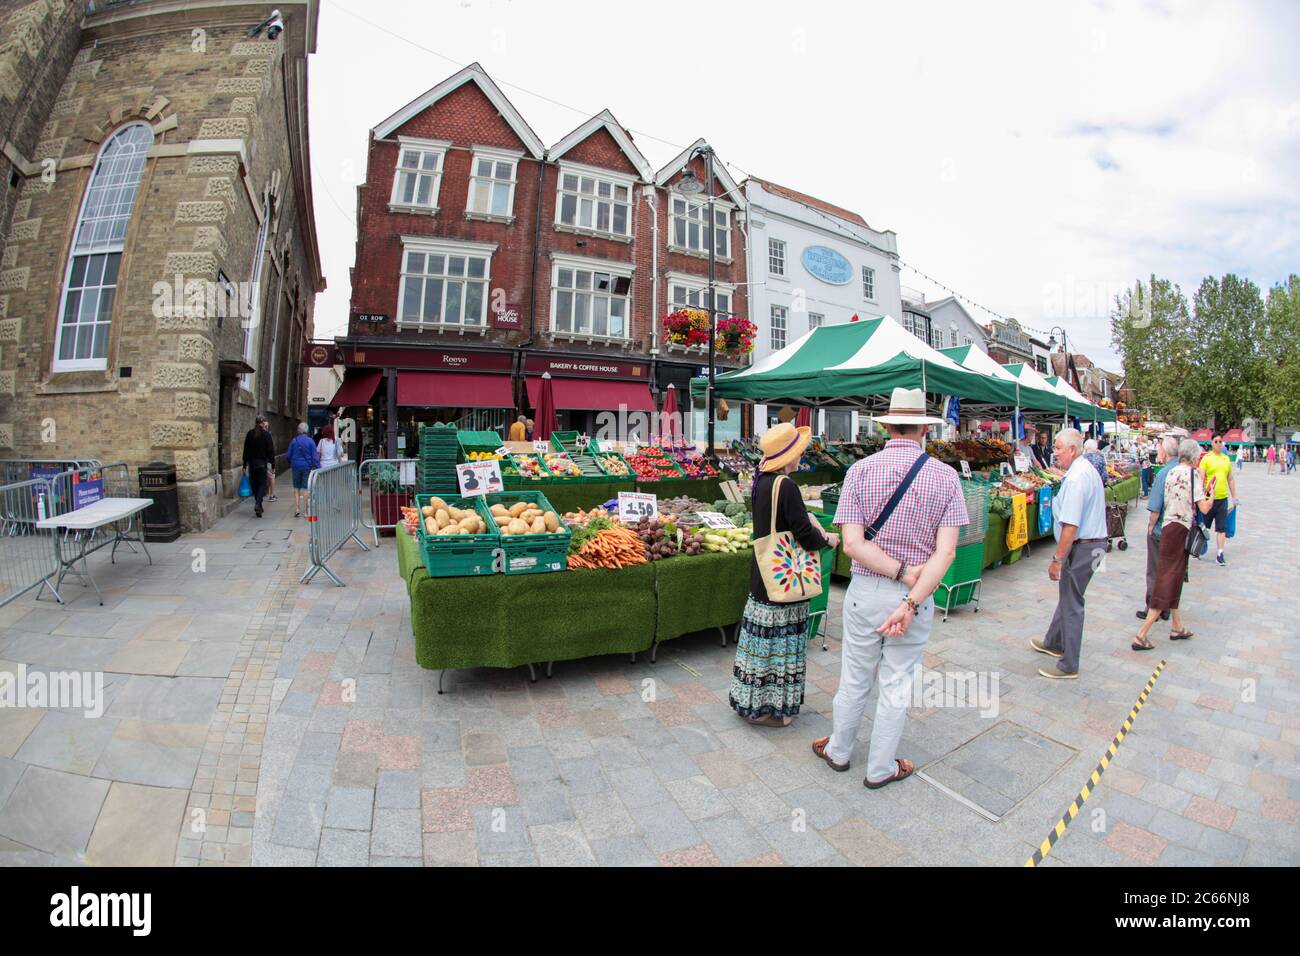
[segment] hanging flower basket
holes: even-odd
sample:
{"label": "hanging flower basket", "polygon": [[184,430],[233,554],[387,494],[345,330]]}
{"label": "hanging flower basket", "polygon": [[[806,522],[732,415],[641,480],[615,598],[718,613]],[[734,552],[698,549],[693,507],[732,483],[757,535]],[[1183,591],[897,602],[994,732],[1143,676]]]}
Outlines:
{"label": "hanging flower basket", "polygon": [[707,346],[709,339],[709,320],[707,310],[691,308],[682,308],[663,317],[663,325],[667,338],[670,343],[687,347],[698,346]]}
{"label": "hanging flower basket", "polygon": [[754,341],[757,330],[756,325],[748,319],[740,317],[728,317],[717,322],[717,341],[719,349],[728,355],[738,358],[752,353],[754,349]]}

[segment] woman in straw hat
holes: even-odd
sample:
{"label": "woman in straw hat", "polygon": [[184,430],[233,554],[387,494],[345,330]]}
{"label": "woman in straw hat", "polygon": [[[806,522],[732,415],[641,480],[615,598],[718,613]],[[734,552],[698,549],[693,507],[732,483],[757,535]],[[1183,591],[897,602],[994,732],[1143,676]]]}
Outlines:
{"label": "woman in straw hat", "polygon": [[[770,603],[756,555],[751,561],[750,593],[739,629],[737,649],[729,698],[732,708],[752,723],[767,726],[787,726],[799,711],[804,698],[805,664],[809,610],[808,600],[785,603]],[[816,556],[821,549],[837,547],[839,535],[823,533],[819,525],[810,519],[797,485],[785,476],[796,470],[811,436],[811,428],[782,423],[768,430],[759,441],[763,456],[752,490],[755,539],[768,535],[773,527],[773,485],[778,482],[774,531],[789,531],[803,548]]]}

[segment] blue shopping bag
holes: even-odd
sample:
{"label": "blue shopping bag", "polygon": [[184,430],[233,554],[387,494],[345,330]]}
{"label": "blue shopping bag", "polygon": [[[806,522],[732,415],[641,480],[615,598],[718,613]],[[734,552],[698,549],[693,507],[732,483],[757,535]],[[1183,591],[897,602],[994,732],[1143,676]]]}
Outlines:
{"label": "blue shopping bag", "polygon": [[1230,539],[1235,537],[1236,521],[1238,506],[1229,510],[1226,522],[1226,537]]}
{"label": "blue shopping bag", "polygon": [[244,498],[252,497],[251,486],[247,473],[244,473],[241,477],[238,490],[239,497]]}

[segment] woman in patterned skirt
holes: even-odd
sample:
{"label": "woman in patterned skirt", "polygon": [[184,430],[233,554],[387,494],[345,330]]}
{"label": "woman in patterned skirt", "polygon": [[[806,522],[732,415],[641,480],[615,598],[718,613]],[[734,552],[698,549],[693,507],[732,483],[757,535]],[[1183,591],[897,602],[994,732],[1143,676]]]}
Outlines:
{"label": "woman in patterned skirt", "polygon": [[[771,603],[755,556],[751,561],[751,588],[740,626],[729,699],[732,707],[751,723],[767,726],[788,726],[803,702],[805,681],[805,658],[808,635],[808,601]],[[772,528],[773,483],[796,470],[811,436],[811,429],[783,423],[768,430],[758,442],[764,455],[752,489],[753,523],[756,535]],[[787,478],[778,483],[775,531],[790,531],[801,546],[813,554],[838,545],[838,534],[824,534],[818,524],[810,519],[796,483]]]}

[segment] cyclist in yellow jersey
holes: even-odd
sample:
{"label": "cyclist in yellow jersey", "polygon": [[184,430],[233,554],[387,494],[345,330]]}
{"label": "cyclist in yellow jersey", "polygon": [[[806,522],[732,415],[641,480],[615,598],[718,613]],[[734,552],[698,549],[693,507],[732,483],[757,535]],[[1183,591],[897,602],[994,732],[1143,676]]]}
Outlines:
{"label": "cyclist in yellow jersey", "polygon": [[1227,566],[1224,552],[1228,515],[1240,502],[1235,486],[1235,476],[1231,460],[1223,451],[1223,436],[1217,433],[1212,440],[1212,450],[1202,457],[1199,466],[1208,487],[1211,478],[1217,478],[1214,505],[1206,517],[1206,524],[1217,532],[1217,563],[1221,566]]}

